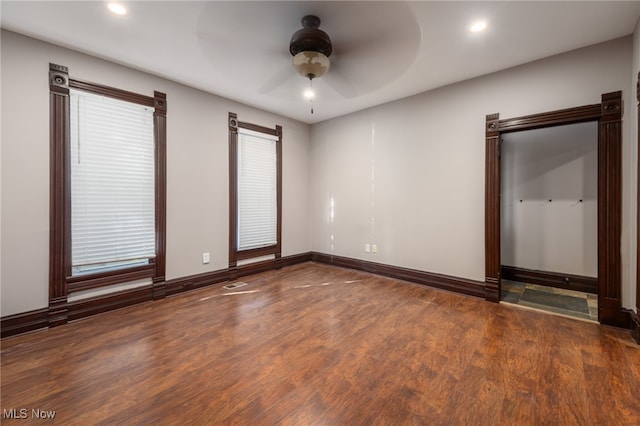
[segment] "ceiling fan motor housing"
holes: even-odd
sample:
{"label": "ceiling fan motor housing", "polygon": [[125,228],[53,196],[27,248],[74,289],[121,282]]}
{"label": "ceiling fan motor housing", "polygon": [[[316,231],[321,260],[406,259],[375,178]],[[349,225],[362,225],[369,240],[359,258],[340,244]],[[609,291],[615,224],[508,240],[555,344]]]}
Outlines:
{"label": "ceiling fan motor housing", "polygon": [[323,31],[319,29],[321,20],[317,17],[312,15],[306,15],[301,21],[303,28],[295,32],[292,37],[290,43],[290,53],[294,56],[301,52],[310,51],[319,52],[328,57],[332,54],[332,45],[329,36]]}

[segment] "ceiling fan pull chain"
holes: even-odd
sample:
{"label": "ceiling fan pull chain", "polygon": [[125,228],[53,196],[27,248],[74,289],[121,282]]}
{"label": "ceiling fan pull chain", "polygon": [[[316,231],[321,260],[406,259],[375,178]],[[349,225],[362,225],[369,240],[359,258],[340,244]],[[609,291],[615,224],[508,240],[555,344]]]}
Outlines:
{"label": "ceiling fan pull chain", "polygon": [[313,104],[313,100],[315,93],[313,89],[313,78],[309,78],[310,84],[310,92],[312,95],[309,100],[310,100],[310,106],[311,104],[310,111],[312,115],[314,113]]}

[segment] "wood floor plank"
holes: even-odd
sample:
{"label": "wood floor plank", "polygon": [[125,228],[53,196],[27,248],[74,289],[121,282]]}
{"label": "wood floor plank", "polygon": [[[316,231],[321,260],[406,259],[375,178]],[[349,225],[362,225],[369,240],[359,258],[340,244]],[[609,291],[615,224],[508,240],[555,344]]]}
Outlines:
{"label": "wood floor plank", "polygon": [[[247,285],[230,291],[219,285],[103,314],[56,328],[2,340],[1,355],[1,392],[2,424],[42,424],[32,416],[32,409],[55,410],[55,424],[74,425],[100,424],[381,425],[427,424],[432,425],[533,425],[546,424],[589,425],[640,425],[640,403],[634,391],[640,388],[640,350],[627,331],[500,304],[365,273],[310,262],[243,278]],[[28,409],[28,419],[9,419],[11,409]]]}

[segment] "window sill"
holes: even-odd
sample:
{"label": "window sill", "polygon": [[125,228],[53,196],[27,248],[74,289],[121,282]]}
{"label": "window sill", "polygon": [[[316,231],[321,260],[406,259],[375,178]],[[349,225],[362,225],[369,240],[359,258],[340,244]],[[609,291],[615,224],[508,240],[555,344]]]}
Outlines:
{"label": "window sill", "polygon": [[279,254],[277,251],[277,245],[272,245],[270,246],[253,249],[248,250],[236,251],[236,259],[239,260],[251,259],[252,258],[270,255],[274,255],[279,258]]}
{"label": "window sill", "polygon": [[100,273],[77,276],[66,277],[69,293],[103,287],[141,279],[154,277],[156,268],[154,262],[146,265],[120,269],[116,271],[112,271]]}

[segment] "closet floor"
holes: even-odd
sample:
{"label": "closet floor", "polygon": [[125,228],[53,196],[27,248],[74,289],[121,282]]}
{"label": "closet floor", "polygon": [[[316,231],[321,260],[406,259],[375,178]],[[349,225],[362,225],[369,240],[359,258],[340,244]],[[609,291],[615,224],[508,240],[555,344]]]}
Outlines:
{"label": "closet floor", "polygon": [[505,302],[551,312],[582,319],[596,321],[598,320],[598,296],[594,294],[562,289],[534,284],[518,282],[502,279],[502,289],[501,300]]}

